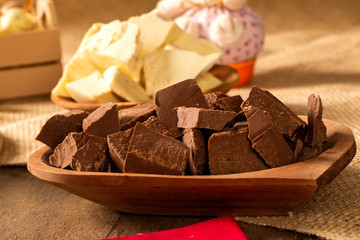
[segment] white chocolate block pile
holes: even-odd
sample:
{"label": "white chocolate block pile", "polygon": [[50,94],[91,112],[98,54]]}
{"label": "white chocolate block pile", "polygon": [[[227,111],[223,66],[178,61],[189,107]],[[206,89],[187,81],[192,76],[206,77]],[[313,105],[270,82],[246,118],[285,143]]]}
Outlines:
{"label": "white chocolate block pile", "polygon": [[116,20],[107,24],[95,23],[85,35],[77,51],[64,69],[63,75],[52,92],[60,96],[73,98],[76,102],[103,102],[124,100],[129,101],[145,101],[151,99],[156,91],[186,79],[197,79],[203,90],[211,89],[222,83],[208,72],[222,53],[214,44],[206,40],[195,38],[181,30],[173,21],[166,19],[155,11],[143,15],[131,18],[127,21],[121,22]]}

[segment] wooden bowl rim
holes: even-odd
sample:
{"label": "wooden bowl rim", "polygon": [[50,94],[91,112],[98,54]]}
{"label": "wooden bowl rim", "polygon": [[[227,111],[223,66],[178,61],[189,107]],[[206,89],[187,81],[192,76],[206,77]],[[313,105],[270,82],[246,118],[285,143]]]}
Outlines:
{"label": "wooden bowl rim", "polygon": [[[50,150],[48,147],[43,147],[31,154],[28,160],[27,165],[28,170],[35,176],[43,180],[53,183],[61,184],[63,183],[81,185],[86,185],[90,184],[95,185],[115,185],[120,184],[124,181],[128,182],[133,179],[135,186],[137,181],[145,178],[158,184],[175,184],[182,181],[182,185],[187,185],[196,184],[209,186],[219,184],[248,184],[255,185],[260,184],[301,185],[303,184],[316,186],[318,190],[327,184],[334,178],[348,165],[355,155],[356,151],[356,145],[354,136],[351,130],[347,127],[341,124],[331,120],[324,119],[325,124],[328,128],[328,132],[337,136],[334,145],[324,152],[315,158],[300,162],[276,168],[258,171],[241,173],[220,175],[175,176],[173,175],[148,174],[136,173],[117,173],[95,172],[79,172],[72,170],[62,169],[50,166],[43,157],[46,152]],[[322,169],[316,172],[314,167]],[[322,176],[329,172],[329,176]],[[303,171],[295,171],[301,169]]]}

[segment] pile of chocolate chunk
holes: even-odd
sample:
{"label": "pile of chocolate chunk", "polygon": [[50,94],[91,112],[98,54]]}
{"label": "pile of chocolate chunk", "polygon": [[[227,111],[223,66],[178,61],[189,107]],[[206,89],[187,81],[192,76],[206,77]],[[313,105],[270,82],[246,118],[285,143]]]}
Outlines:
{"label": "pile of chocolate chunk", "polygon": [[56,114],[47,121],[36,138],[51,148],[54,152],[49,158],[49,165],[60,168],[67,168],[79,171],[98,171],[176,175],[196,175],[241,173],[279,167],[318,156],[322,151],[327,138],[325,125],[322,120],[322,106],[320,97],[310,95],[308,99],[308,124],[295,114],[272,94],[257,87],[251,89],[248,97],[244,101],[239,95],[231,96],[218,92],[203,94],[195,80],[186,80],[161,90],[156,93],[154,102],[147,102],[130,108],[118,110],[116,103],[106,103],[91,113],[80,110],[71,110],[63,114]]}

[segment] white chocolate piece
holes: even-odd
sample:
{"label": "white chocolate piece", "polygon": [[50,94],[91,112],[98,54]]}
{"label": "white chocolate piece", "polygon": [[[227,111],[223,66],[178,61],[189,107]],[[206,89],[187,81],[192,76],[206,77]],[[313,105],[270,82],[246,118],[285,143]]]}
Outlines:
{"label": "white chocolate piece", "polygon": [[120,39],[123,35],[127,28],[127,24],[118,20],[115,20],[111,22],[106,24],[97,23],[93,24],[84,37],[77,51],[78,52],[85,50],[97,52],[104,52],[107,47],[114,42]]}
{"label": "white chocolate piece", "polygon": [[62,76],[57,84],[51,92],[55,94],[64,97],[71,97],[66,87],[66,84],[75,81],[88,75],[97,70],[97,68],[89,59],[86,55],[82,53],[79,53],[74,55],[72,59],[68,62],[64,69],[63,75]]}
{"label": "white chocolate piece", "polygon": [[213,54],[205,55],[201,55],[195,52],[174,48],[167,48],[147,55],[144,60],[144,75],[146,80],[145,87],[148,95],[151,96],[160,89],[187,79],[194,79],[205,69],[209,69],[215,63],[216,59]]}
{"label": "white chocolate piece", "polygon": [[[140,62],[136,59],[140,52],[141,46],[139,38],[139,27],[136,23],[126,22],[126,28],[121,37],[117,40],[112,43],[107,47],[103,53],[107,56],[114,57],[112,58],[118,59],[122,62],[124,67],[133,75],[134,79],[138,82],[140,81],[141,61]],[[112,65],[107,65],[110,66]]]}
{"label": "white chocolate piece", "polygon": [[102,102],[115,102],[119,101],[117,97],[113,94],[109,86],[102,77],[100,72],[96,71],[91,74],[76,81],[66,84],[66,87],[71,97],[76,101],[81,103]]}
{"label": "white chocolate piece", "polygon": [[238,18],[233,18],[227,14],[220,15],[210,24],[208,32],[210,40],[218,45],[221,49],[229,49],[235,46],[239,42],[242,37],[244,32],[244,28],[242,23]]}
{"label": "white chocolate piece", "polygon": [[136,82],[132,79],[130,75],[126,73],[126,72],[123,68],[116,66],[110,66],[103,74],[104,78],[106,82],[110,87],[115,94],[124,99],[130,101],[146,101],[150,99],[146,94],[145,90]]}
{"label": "white chocolate piece", "polygon": [[245,5],[247,2],[247,0],[222,0],[222,4],[227,8],[231,10],[236,10],[240,9],[245,6]]}
{"label": "white chocolate piece", "polygon": [[178,38],[179,35],[183,34],[183,31],[178,27],[174,21],[167,19],[162,16],[155,10],[137,17],[132,17],[127,21],[135,23],[139,25],[140,35],[140,40],[142,47],[142,53],[140,53],[140,56],[144,56],[145,54],[150,53],[157,50],[163,46],[164,46],[170,42],[174,39]]}
{"label": "white chocolate piece", "polygon": [[196,78],[196,80],[197,82],[202,91],[206,91],[214,88],[217,87],[223,83],[222,81],[217,78],[212,74],[208,72],[206,72],[201,74]]}

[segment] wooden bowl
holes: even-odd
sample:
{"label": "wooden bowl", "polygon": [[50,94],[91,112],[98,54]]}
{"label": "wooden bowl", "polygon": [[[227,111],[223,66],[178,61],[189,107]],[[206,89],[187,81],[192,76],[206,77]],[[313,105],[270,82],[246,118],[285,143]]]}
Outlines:
{"label": "wooden bowl", "polygon": [[356,151],[355,139],[351,131],[346,127],[336,122],[329,120],[325,120],[328,136],[327,150],[317,157],[306,161],[272,169],[245,173],[223,175],[201,176],[178,176],[147,174],[113,173],[81,172],[56,168],[48,165],[48,158],[51,153],[48,147],[43,147],[32,154],[28,160],[28,170],[37,177],[74,194],[118,211],[139,214],[170,215],[206,215],[210,216],[229,215],[279,215],[293,210],[309,199],[332,180],[345,168],[355,155]]}
{"label": "wooden bowl", "polygon": [[[215,76],[224,83],[217,87],[204,92],[204,93],[220,91],[218,92],[227,92],[231,89],[236,86],[239,81],[239,76],[238,72],[234,69],[228,66],[222,65],[215,65],[209,72]],[[62,97],[55,94],[51,93],[51,98],[52,102],[64,108],[69,109],[79,109],[87,111],[93,111],[98,107],[102,105],[102,103],[79,103],[70,98]],[[142,102],[118,102],[118,109],[132,107]]]}

